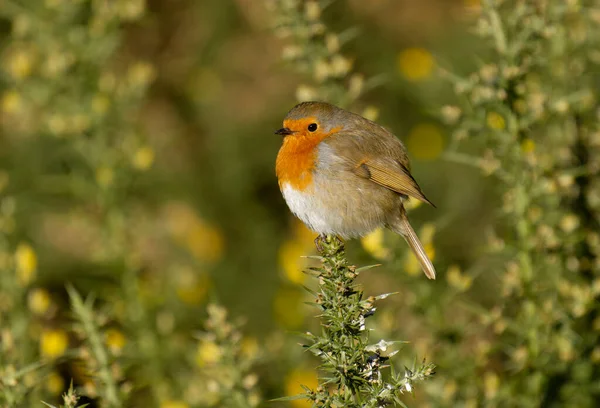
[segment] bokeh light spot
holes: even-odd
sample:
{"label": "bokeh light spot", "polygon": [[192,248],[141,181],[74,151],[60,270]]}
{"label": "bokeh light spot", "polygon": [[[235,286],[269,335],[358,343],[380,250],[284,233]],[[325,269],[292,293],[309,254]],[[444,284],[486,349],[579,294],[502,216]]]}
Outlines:
{"label": "bokeh light spot", "polygon": [[419,124],[412,128],[408,136],[407,143],[408,150],[416,159],[425,160],[434,160],[440,156],[444,148],[444,137],[439,127],[433,124],[423,123],[425,124]]}
{"label": "bokeh light spot", "polygon": [[67,333],[61,329],[50,329],[44,331],[41,336],[40,341],[40,354],[44,357],[52,359],[56,359],[64,354],[68,346],[69,341]]}
{"label": "bokeh light spot", "polygon": [[397,62],[399,71],[404,78],[410,81],[421,81],[428,78],[432,75],[435,62],[434,63],[434,58],[430,52],[423,48],[407,48],[399,53]]}
{"label": "bokeh light spot", "polygon": [[275,294],[274,305],[274,313],[276,321],[282,326],[289,329],[295,329],[301,326],[304,320],[303,303],[303,292],[294,288],[282,288]]}
{"label": "bokeh light spot", "polygon": [[[318,380],[315,372],[304,369],[298,369],[291,372],[286,379],[285,383],[286,395],[289,396],[294,396],[306,393],[302,386],[303,385],[313,390],[317,388],[318,384]],[[311,401],[307,399],[290,400],[290,405],[294,408],[308,408],[312,407]]]}

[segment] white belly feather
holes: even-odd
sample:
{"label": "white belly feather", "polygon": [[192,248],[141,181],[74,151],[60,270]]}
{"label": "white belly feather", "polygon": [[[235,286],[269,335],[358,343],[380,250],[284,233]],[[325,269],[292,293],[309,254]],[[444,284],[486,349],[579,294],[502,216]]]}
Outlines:
{"label": "white belly feather", "polygon": [[[385,224],[385,217],[380,208],[371,207],[371,211],[365,213],[356,208],[356,204],[346,195],[338,196],[330,189],[325,189],[317,183],[303,191],[296,190],[285,182],[282,187],[282,194],[290,210],[311,229],[320,234],[334,234],[346,238],[350,238],[365,235],[376,228]],[[356,192],[360,196],[360,192]]]}
{"label": "white belly feather", "polygon": [[323,204],[314,193],[313,189],[308,189],[304,191],[296,190],[287,183],[282,186],[282,194],[287,204],[291,211],[311,229],[320,234],[328,234],[337,233],[336,226],[339,228],[343,221],[339,214],[332,213],[331,209],[326,209]]}

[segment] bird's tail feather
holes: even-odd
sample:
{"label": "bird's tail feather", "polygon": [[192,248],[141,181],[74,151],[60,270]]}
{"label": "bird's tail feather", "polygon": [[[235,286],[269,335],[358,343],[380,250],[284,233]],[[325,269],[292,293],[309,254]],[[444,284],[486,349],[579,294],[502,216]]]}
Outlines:
{"label": "bird's tail feather", "polygon": [[436,279],[436,271],[417,235],[410,224],[408,218],[403,210],[396,224],[391,226],[393,231],[403,236],[409,245],[419,262],[425,275],[430,279]]}

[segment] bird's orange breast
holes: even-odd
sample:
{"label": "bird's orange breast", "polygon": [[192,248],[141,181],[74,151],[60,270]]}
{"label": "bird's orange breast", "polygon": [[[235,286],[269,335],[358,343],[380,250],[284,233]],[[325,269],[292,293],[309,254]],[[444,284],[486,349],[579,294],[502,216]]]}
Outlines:
{"label": "bird's orange breast", "polygon": [[[317,147],[319,143],[329,136],[339,131],[342,127],[337,127],[327,132],[316,132],[312,133],[302,132],[288,136],[283,139],[283,144],[278,154],[276,162],[276,172],[280,187],[287,183],[296,190],[303,191],[311,185],[313,181],[313,174],[317,153]],[[284,126],[292,129],[296,128],[305,129],[308,124],[314,121],[314,118],[305,118],[297,120],[285,120]]]}
{"label": "bird's orange breast", "polygon": [[320,141],[303,136],[289,136],[284,139],[283,144],[278,154],[276,162],[276,172],[280,187],[287,183],[296,190],[302,191],[312,184],[312,172],[314,168],[316,156],[316,147]]}

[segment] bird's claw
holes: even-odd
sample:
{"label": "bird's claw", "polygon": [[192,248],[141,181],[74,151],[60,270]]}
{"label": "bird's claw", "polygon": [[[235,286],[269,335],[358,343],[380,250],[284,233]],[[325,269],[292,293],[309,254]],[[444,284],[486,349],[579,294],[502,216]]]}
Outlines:
{"label": "bird's claw", "polygon": [[318,252],[322,255],[326,255],[325,252],[327,250],[331,251],[333,249],[329,245],[333,244],[333,248],[334,247],[338,248],[334,252],[338,252],[339,250],[343,250],[344,243],[338,236],[334,235],[329,236],[321,234],[314,239],[315,246]]}
{"label": "bird's claw", "polygon": [[319,253],[323,253],[324,249],[324,245],[326,242],[326,238],[328,238],[324,235],[319,234],[315,239],[314,242],[316,248]]}

